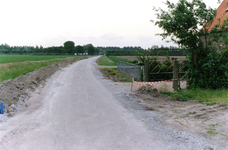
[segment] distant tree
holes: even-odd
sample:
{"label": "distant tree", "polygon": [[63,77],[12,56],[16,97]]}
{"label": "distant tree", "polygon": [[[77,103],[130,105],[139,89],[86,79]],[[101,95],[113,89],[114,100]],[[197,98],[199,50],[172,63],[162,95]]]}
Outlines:
{"label": "distant tree", "polygon": [[100,50],[98,49],[100,48],[95,48],[95,54],[98,55],[99,55]]}
{"label": "distant tree", "polygon": [[79,45],[75,47],[75,52],[78,53],[84,53],[85,51],[84,47]]}
{"label": "distant tree", "polygon": [[73,41],[66,41],[64,44],[64,49],[66,53],[72,54],[74,50],[75,44]]}
{"label": "distant tree", "polygon": [[88,54],[90,55],[94,55],[95,53],[95,48],[92,44],[88,44],[84,46],[85,50],[88,50]]}

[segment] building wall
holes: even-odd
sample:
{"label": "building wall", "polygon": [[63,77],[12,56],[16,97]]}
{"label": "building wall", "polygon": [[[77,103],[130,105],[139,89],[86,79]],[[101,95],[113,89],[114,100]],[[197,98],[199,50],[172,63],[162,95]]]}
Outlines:
{"label": "building wall", "polygon": [[[220,52],[220,45],[221,45],[225,44],[222,42],[220,43],[214,42],[211,43],[216,47],[218,52]],[[206,46],[206,43],[204,35],[203,37],[202,35],[201,39],[204,43],[204,46]],[[208,34],[207,39],[208,42],[212,40],[212,39]]]}

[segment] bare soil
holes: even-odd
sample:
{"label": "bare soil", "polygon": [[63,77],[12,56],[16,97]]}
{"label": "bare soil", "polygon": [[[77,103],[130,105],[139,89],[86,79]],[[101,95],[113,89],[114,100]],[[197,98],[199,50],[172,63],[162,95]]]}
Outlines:
{"label": "bare soil", "polygon": [[36,70],[25,75],[22,75],[12,80],[7,80],[0,83],[0,102],[3,102],[5,111],[8,115],[8,116],[12,116],[22,107],[26,107],[29,105],[26,101],[32,92],[38,87],[43,84],[45,84],[45,81],[57,71],[79,60],[84,59],[89,57],[79,58],[74,58],[76,57],[68,58],[64,59],[58,63]]}
{"label": "bare soil", "polygon": [[224,147],[228,149],[228,104],[218,104],[210,106],[204,105],[198,102],[199,101],[192,100],[184,102],[185,101],[179,101],[174,98],[170,97],[170,96],[159,93],[157,89],[153,87],[148,85],[143,85],[133,93],[135,94],[131,94],[132,97],[138,97],[144,100],[141,104],[146,110],[151,111],[159,112],[162,121],[166,124],[178,129],[190,132],[201,135],[207,138],[212,139],[212,141],[220,142]]}

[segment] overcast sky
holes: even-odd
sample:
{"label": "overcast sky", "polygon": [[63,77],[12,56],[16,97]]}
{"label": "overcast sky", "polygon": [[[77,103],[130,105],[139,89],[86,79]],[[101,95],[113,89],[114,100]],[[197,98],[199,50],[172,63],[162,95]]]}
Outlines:
{"label": "overcast sky", "polygon": [[[12,46],[19,46],[26,45],[30,46],[41,45],[45,47],[54,46],[61,46],[66,41],[70,40],[75,42],[75,45],[84,45],[90,43],[96,46],[117,46],[121,47],[126,46],[140,46],[143,48],[148,48],[153,45],[166,46],[174,45],[171,43],[165,43],[159,36],[155,36],[156,33],[160,33],[163,32],[150,21],[156,19],[154,10],[152,10],[153,6],[157,7],[165,7],[161,0],[0,0],[1,7],[0,12],[1,23],[0,24],[0,43],[6,43]],[[203,0],[207,5],[213,8],[217,8],[219,5],[216,0]],[[179,0],[169,0],[172,2],[176,2]]]}

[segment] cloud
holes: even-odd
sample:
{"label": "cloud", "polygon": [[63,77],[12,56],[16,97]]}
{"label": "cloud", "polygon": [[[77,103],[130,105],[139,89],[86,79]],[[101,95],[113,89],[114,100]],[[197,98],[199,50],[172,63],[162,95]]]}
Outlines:
{"label": "cloud", "polygon": [[122,36],[118,36],[115,34],[111,33],[107,33],[101,36],[101,38],[105,40],[115,40],[116,41],[117,40],[121,40],[125,38]]}
{"label": "cloud", "polygon": [[149,41],[153,40],[154,37],[149,35],[140,35],[142,36],[138,36],[137,39],[137,40],[142,41]]}

